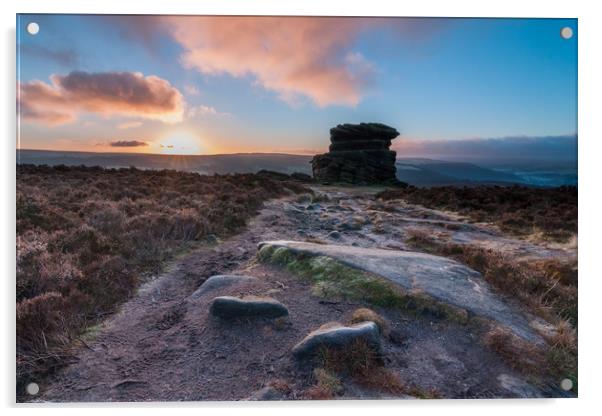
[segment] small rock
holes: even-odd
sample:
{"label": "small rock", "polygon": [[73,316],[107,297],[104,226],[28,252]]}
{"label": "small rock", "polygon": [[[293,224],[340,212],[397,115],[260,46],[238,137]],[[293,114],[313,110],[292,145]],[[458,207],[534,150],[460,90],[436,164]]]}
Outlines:
{"label": "small rock", "polygon": [[259,297],[251,296],[243,298],[239,298],[228,296],[222,296],[214,299],[210,308],[210,313],[214,316],[225,319],[241,317],[256,317],[275,318],[288,315],[288,309],[283,304],[272,298],[266,297]]}
{"label": "small rock", "polygon": [[347,326],[337,323],[331,323],[316,330],[307,335],[303,340],[293,347],[292,352],[295,357],[299,359],[315,354],[319,348],[323,347],[340,348],[351,345],[355,340],[364,340],[377,351],[380,350],[380,339],[378,326],[373,322],[363,322],[353,325]]}
{"label": "small rock", "polygon": [[337,240],[341,238],[341,234],[339,232],[335,230],[335,231],[330,232],[328,235],[329,238],[333,239],[337,239]]}
{"label": "small rock", "polygon": [[251,276],[235,275],[216,275],[208,278],[190,297],[193,299],[195,299],[208,292],[214,290],[236,285],[238,284],[247,283],[257,282],[259,280],[256,278]]}
{"label": "small rock", "polygon": [[204,240],[205,242],[212,245],[218,244],[219,240],[216,235],[212,234],[210,234],[206,236],[205,235]]}

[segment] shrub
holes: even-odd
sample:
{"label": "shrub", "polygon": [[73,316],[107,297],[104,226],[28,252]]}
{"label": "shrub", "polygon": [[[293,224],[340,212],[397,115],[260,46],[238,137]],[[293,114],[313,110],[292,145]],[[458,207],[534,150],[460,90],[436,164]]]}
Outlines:
{"label": "shrub", "polygon": [[38,377],[55,368],[68,355],[71,340],[83,330],[111,312],[131,295],[148,274],[159,272],[166,261],[210,235],[224,237],[240,231],[268,199],[285,195],[291,192],[312,193],[309,189],[285,176],[243,174],[204,176],[198,174],[165,170],[161,171],[84,167],[17,165],[17,375],[19,387],[34,374]]}
{"label": "shrub", "polygon": [[383,191],[376,195],[377,199],[388,201],[398,199],[431,208],[454,211],[469,216],[473,221],[495,223],[504,231],[520,236],[542,233],[544,237],[552,240],[565,242],[577,233],[577,220],[578,216],[577,203],[577,186],[565,186],[554,188],[533,188],[522,186],[485,186],[465,187],[443,186],[441,187],[422,188],[412,187]]}

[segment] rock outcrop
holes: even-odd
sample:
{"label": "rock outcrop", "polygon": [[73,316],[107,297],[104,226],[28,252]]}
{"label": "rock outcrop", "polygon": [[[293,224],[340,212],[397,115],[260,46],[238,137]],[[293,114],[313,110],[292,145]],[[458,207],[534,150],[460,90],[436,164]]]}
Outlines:
{"label": "rock outcrop", "polygon": [[224,319],[230,319],[242,317],[271,318],[276,318],[288,315],[288,310],[283,304],[272,298],[266,297],[258,297],[250,296],[242,298],[227,296],[222,296],[214,299],[210,308],[210,312],[213,316]]}
{"label": "rock outcrop", "polygon": [[496,293],[478,272],[448,258],[417,252],[355,247],[331,244],[320,244],[308,242],[282,241],[272,241],[259,243],[260,253],[269,249],[280,250],[280,256],[287,255],[291,257],[300,256],[307,258],[330,258],[352,269],[359,270],[378,276],[396,285],[409,296],[430,303],[432,308],[439,306],[451,307],[457,318],[462,319],[470,314],[510,329],[513,333],[524,340],[534,344],[540,344],[544,341],[534,326],[534,318],[525,314]]}
{"label": "rock outcrop", "polygon": [[330,136],[331,144],[328,153],[314,156],[311,162],[314,178],[321,182],[342,182],[356,184],[391,184],[398,185],[403,184],[396,179],[396,169],[395,164],[396,152],[389,149],[392,140],[398,136],[399,132],[394,128],[378,123],[363,123],[359,124],[342,124],[330,129]]}

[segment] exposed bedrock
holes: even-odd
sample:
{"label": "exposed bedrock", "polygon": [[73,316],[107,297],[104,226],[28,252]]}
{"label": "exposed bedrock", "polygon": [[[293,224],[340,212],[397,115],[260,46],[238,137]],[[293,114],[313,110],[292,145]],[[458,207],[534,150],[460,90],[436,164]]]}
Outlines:
{"label": "exposed bedrock", "polygon": [[328,153],[314,156],[312,160],[312,167],[314,178],[321,182],[341,182],[355,184],[401,184],[396,178],[396,169],[395,164],[396,152],[389,149],[392,140],[398,136],[399,132],[394,128],[378,123],[363,123],[359,124],[342,124],[330,129],[330,138],[331,144]]}

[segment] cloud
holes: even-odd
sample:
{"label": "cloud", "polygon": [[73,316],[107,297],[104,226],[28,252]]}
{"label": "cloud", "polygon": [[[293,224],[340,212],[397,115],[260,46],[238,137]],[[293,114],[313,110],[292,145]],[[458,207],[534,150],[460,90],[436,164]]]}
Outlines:
{"label": "cloud", "polygon": [[76,66],[79,58],[75,51],[67,49],[52,49],[36,44],[20,44],[18,48],[19,53],[34,57],[46,59],[67,67],[71,67]]}
{"label": "cloud", "polygon": [[184,91],[185,91],[187,95],[194,96],[198,95],[200,94],[200,90],[194,85],[188,84],[184,86]]}
{"label": "cloud", "polygon": [[94,73],[75,71],[65,75],[52,75],[50,84],[37,80],[19,84],[19,97],[18,106],[20,114],[24,119],[52,125],[68,123],[76,120],[79,113],[93,113],[108,117],[116,115],[159,120],[165,122],[178,122],[183,119],[185,104],[182,94],[167,81],[156,76],[146,76],[137,72],[116,72]]}
{"label": "cloud", "polygon": [[148,143],[142,141],[134,140],[121,140],[119,141],[113,141],[108,144],[112,147],[141,147],[148,146]]}
{"label": "cloud", "polygon": [[180,59],[184,66],[211,75],[228,74],[235,77],[251,76],[257,84],[278,94],[281,99],[293,103],[302,98],[308,98],[319,106],[338,105],[354,106],[359,102],[372,81],[372,66],[359,52],[351,50],[358,34],[369,22],[365,19],[354,19],[299,17],[229,17],[165,16],[161,21],[171,35],[185,49]]}
{"label": "cloud", "polygon": [[[151,54],[156,54],[161,37],[167,35],[177,42],[184,50],[179,60],[184,66],[208,75],[227,74],[238,78],[248,77],[257,85],[276,93],[279,98],[293,105],[309,100],[321,107],[332,105],[356,106],[376,83],[376,66],[355,49],[359,35],[365,31],[386,31],[384,39],[395,39],[402,38],[413,43],[429,39],[430,35],[449,25],[447,19],[425,18],[292,17],[246,16],[105,16],[104,20],[111,23],[121,35],[132,39],[145,47]],[[369,46],[381,48],[382,41]],[[383,47],[399,47],[395,41],[393,46],[389,44]]]}
{"label": "cloud", "polygon": [[222,112],[217,111],[214,107],[202,105],[192,107],[187,110],[187,118],[193,118],[201,116],[230,116],[230,113]]}
{"label": "cloud", "polygon": [[494,138],[479,138],[448,140],[410,140],[402,138],[396,140],[392,147],[396,150],[398,157],[423,157],[440,158],[450,160],[479,161],[496,160],[538,160],[561,161],[577,161],[577,135],[560,135],[558,136],[545,136],[535,137],[521,136]]}
{"label": "cloud", "polygon": [[132,121],[128,122],[124,122],[117,125],[117,128],[120,129],[127,129],[136,128],[141,126],[144,124],[140,121]]}

